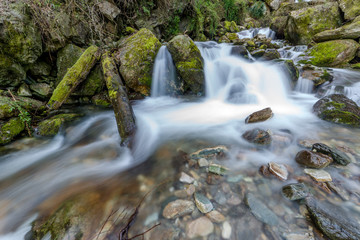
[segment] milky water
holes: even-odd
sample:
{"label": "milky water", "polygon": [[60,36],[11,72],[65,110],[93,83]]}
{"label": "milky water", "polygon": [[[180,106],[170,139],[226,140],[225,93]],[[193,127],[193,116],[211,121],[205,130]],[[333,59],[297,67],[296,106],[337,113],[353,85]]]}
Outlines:
{"label": "milky water", "polygon": [[[251,145],[240,137],[244,131],[257,127],[277,132],[285,129],[293,134],[295,139],[310,136],[316,139],[321,121],[312,114],[311,107],[317,99],[314,95],[294,91],[290,88],[289,77],[276,63],[253,62],[231,55],[231,45],[207,42],[197,44],[204,60],[205,84],[206,88],[204,97],[193,100],[166,96],[167,85],[159,80],[154,82],[152,96],[143,100],[135,102],[133,106],[137,124],[137,129],[132,150],[119,146],[120,141],[113,112],[109,111],[94,114],[87,117],[78,125],[55,137],[48,144],[11,154],[0,158],[0,227],[0,233],[5,235],[1,239],[20,239],[9,233],[36,213],[37,207],[45,200],[74,183],[86,183],[90,178],[92,183],[98,184],[127,169],[132,168],[147,160],[159,146],[169,141],[180,139],[206,139],[227,142],[244,149]],[[270,161],[285,162],[289,157],[289,152],[278,153],[267,150],[260,152],[243,150],[254,162],[265,163]],[[270,106],[274,113],[274,117],[265,122],[248,125],[243,122],[249,114]],[[164,59],[170,64],[167,50],[163,47],[155,65],[154,75],[159,79],[168,79],[174,77],[170,70],[161,72],[157,67],[160,61]],[[16,232],[21,235],[30,227],[26,224]],[[247,166],[246,162],[234,162],[234,166],[242,167]]]}

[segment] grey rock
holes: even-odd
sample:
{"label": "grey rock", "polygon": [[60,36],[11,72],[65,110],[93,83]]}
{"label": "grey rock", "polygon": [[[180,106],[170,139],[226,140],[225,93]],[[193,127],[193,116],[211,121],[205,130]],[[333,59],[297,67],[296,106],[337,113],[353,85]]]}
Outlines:
{"label": "grey rock", "polygon": [[278,224],[279,220],[275,213],[268,208],[265,204],[255,197],[252,193],[248,193],[246,196],[246,203],[249,207],[251,211],[257,219],[267,224],[274,226]]}
{"label": "grey rock", "polygon": [[309,192],[308,188],[302,183],[299,183],[295,184],[291,184],[287,185],[282,188],[282,194],[288,199],[294,201],[294,200],[298,200],[306,198],[308,196]]}
{"label": "grey rock", "polygon": [[322,143],[316,143],[312,146],[312,150],[318,152],[325,154],[331,157],[337,163],[345,166],[351,163],[351,159],[343,152],[334,148],[332,148]]}
{"label": "grey rock", "polygon": [[245,119],[245,123],[253,123],[265,121],[272,117],[273,116],[273,112],[272,112],[271,108],[266,108],[259,111],[255,112],[250,115]]}
{"label": "grey rock", "polygon": [[207,213],[213,210],[213,206],[211,202],[208,198],[203,195],[199,193],[195,193],[194,195],[195,203],[198,209],[203,213]]}
{"label": "grey rock", "polygon": [[324,154],[320,153],[318,153],[306,150],[301,150],[303,151],[298,152],[296,156],[295,157],[296,162],[303,165],[307,167],[316,168],[323,168],[327,166],[333,161],[332,158]]}

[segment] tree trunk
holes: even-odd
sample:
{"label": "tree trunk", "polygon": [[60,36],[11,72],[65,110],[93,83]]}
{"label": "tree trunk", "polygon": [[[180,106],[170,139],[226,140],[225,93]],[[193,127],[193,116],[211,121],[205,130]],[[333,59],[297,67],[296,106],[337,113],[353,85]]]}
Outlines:
{"label": "tree trunk", "polygon": [[108,90],[108,94],[114,110],[117,123],[118,130],[121,137],[121,144],[126,146],[129,142],[130,138],[133,134],[136,127],[134,114],[131,105],[130,105],[126,91],[122,81],[115,63],[110,53],[108,52],[102,55],[102,64],[103,74]]}
{"label": "tree trunk", "polygon": [[81,82],[86,79],[87,76],[93,67],[100,58],[101,55],[100,50],[97,46],[90,46],[80,57],[77,61],[67,72],[63,78],[54,91],[52,96],[47,105],[50,110],[55,110],[61,107],[62,104],[67,100],[70,95]]}

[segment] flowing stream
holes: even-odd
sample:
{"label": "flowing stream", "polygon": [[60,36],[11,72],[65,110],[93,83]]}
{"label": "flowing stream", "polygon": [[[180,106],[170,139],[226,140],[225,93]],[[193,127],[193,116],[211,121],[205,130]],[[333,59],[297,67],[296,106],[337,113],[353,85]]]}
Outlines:
{"label": "flowing stream", "polygon": [[[43,202],[77,183],[83,188],[99,186],[107,180],[139,165],[150,158],[159,156],[159,148],[167,144],[174,143],[182,144],[181,148],[189,152],[198,150],[193,143],[200,139],[206,142],[231,146],[230,156],[225,165],[230,166],[232,171],[251,171],[256,173],[260,165],[271,161],[288,164],[298,171],[294,156],[299,148],[297,141],[303,139],[319,139],[325,141],[335,141],[354,149],[360,154],[358,135],[360,130],[347,128],[324,122],[312,114],[312,106],[318,99],[314,94],[307,91],[291,90],[289,77],[276,62],[253,62],[231,54],[231,45],[212,42],[197,43],[204,60],[204,65],[206,93],[204,97],[193,99],[172,97],[167,84],[177,77],[170,55],[165,46],[161,48],[156,59],[153,76],[152,96],[136,102],[133,106],[138,127],[132,152],[121,147],[113,111],[102,111],[90,114],[79,124],[70,128],[48,141],[42,141],[33,147],[0,157],[0,233],[1,239],[20,239],[30,228],[26,221],[34,216]],[[240,136],[246,131],[256,127],[268,130],[279,137],[291,135],[287,146],[276,146],[256,152],[251,145]],[[359,103],[359,91],[360,73],[344,70],[336,70],[335,82],[324,88],[323,95],[341,91]],[[274,115],[269,121],[246,125],[244,121],[249,114],[270,106]],[[345,181],[341,174],[334,174],[354,191],[359,191],[359,186],[349,181]],[[155,175],[162,172],[171,171],[166,164],[157,164]],[[278,191],[282,184],[277,182],[271,186],[271,190]],[[283,52],[283,58],[295,58],[293,53]],[[359,168],[354,166],[351,171],[359,176]],[[153,176],[155,183],[162,181]],[[154,209],[157,203],[153,201]],[[295,52],[300,50],[290,49]]]}

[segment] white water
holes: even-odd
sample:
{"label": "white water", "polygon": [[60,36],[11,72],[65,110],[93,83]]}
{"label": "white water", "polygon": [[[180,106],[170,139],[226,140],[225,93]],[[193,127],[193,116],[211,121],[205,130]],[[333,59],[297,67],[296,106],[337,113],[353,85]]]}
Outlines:
{"label": "white water", "polygon": [[266,38],[275,39],[276,33],[273,31],[268,27],[266,28],[253,28],[246,30],[244,30],[238,33],[237,34],[240,39],[251,38],[253,38],[259,35],[264,35]]}
{"label": "white water", "polygon": [[[0,161],[1,172],[0,177],[0,234],[8,233],[34,213],[37,206],[54,194],[69,185],[78,182],[85,182],[90,179],[99,183],[112,176],[137,165],[146,160],[161,144],[175,139],[200,138],[223,140],[245,149],[251,145],[240,138],[243,132],[256,126],[276,132],[282,129],[288,129],[296,138],[310,134],[316,138],[315,123],[320,121],[311,112],[311,106],[317,100],[313,95],[293,93],[290,89],[287,77],[278,66],[267,63],[251,63],[241,58],[230,56],[230,45],[210,43],[198,43],[205,64],[206,96],[194,102],[163,96],[165,85],[155,85],[157,93],[152,93],[156,96],[137,102],[134,107],[138,127],[132,152],[119,146],[120,141],[113,112],[101,113],[90,117],[66,133],[66,135],[60,134],[47,145],[2,157]],[[266,163],[270,161],[286,162],[290,159],[287,152],[279,154],[267,150],[260,152],[245,150],[252,162]],[[270,106],[275,116],[266,122],[247,125],[243,120],[251,113]],[[161,75],[169,73],[165,71],[159,74],[158,79],[168,79]],[[248,164],[248,162],[237,162],[233,166]],[[19,239],[8,234],[8,239]]]}

